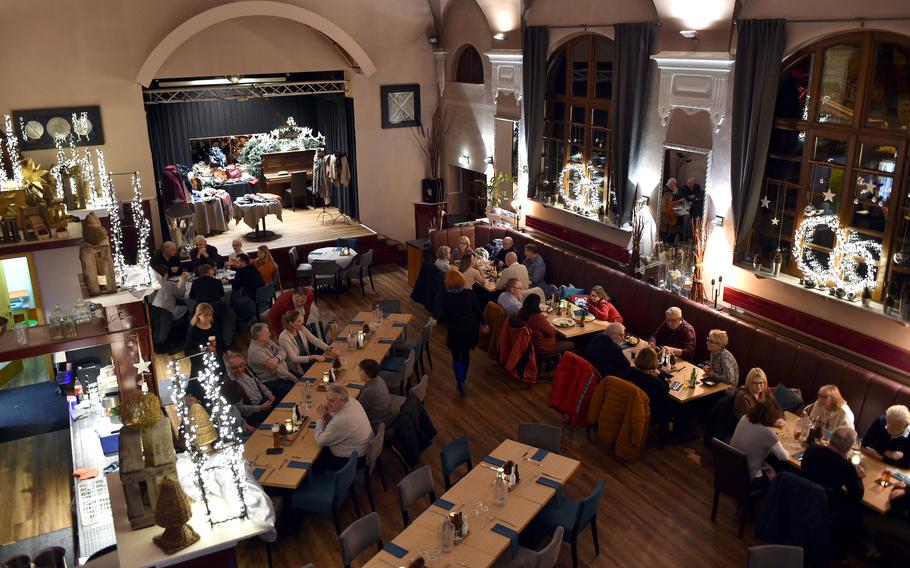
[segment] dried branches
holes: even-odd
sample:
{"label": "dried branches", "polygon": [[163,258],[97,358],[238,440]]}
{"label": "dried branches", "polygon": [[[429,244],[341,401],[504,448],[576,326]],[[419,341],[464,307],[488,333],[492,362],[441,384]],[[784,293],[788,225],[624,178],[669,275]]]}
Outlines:
{"label": "dried branches", "polygon": [[429,130],[421,126],[417,131],[419,135],[412,130],[426,161],[426,174],[428,179],[441,179],[440,168],[441,157],[444,141],[451,122],[447,120],[447,114],[440,102],[434,113]]}
{"label": "dried branches", "polygon": [[701,303],[705,302],[707,299],[705,288],[702,281],[703,275],[703,270],[704,256],[713,225],[705,222],[703,218],[692,219],[694,268],[689,298],[694,301]]}

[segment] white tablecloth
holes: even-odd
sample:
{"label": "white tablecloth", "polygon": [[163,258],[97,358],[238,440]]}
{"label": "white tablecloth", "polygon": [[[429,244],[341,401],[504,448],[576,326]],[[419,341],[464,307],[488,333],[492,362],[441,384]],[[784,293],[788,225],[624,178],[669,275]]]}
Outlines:
{"label": "white tablecloth", "polygon": [[310,252],[308,256],[308,262],[311,263],[315,260],[334,260],[340,269],[345,269],[357,254],[355,251],[351,250],[348,256],[342,255],[343,247],[323,247]]}

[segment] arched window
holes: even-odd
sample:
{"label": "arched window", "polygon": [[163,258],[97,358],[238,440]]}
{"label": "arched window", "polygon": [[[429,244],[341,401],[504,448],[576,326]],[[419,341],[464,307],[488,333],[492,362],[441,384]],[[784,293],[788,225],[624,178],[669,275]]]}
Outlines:
{"label": "arched window", "polygon": [[889,286],[898,290],[910,280],[910,179],[907,156],[910,119],[910,37],[874,32],[859,32],[828,38],[801,50],[783,62],[764,181],[752,234],[752,254],[761,252],[766,267],[777,247],[782,250],[784,273],[805,277],[791,251],[802,242],[800,261],[811,273],[830,271],[828,281],[859,291],[867,284],[876,299],[882,299]]}
{"label": "arched window", "polygon": [[467,45],[462,48],[459,56],[456,69],[456,82],[474,84],[484,84],[484,79],[483,64],[480,56],[476,49],[471,45]]}
{"label": "arched window", "polygon": [[[608,212],[615,203],[610,191],[611,100],[614,48],[613,42],[607,38],[593,34],[587,34],[576,38],[559,47],[550,58],[547,73],[543,159],[537,198],[549,204],[591,217],[596,217],[603,212],[604,203]],[[560,179],[563,189],[560,193]]]}

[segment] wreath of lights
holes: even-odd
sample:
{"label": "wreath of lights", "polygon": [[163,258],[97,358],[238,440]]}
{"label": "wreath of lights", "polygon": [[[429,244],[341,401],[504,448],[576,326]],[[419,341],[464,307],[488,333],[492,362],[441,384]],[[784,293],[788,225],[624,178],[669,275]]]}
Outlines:
{"label": "wreath of lights", "polygon": [[[792,253],[799,269],[806,276],[824,282],[832,282],[835,288],[841,288],[850,293],[858,294],[865,288],[875,288],[876,284],[877,264],[876,257],[882,254],[882,245],[873,241],[864,240],[840,226],[836,215],[806,216],[795,231]],[[836,235],[835,245],[829,256],[829,261],[826,266],[814,258],[806,257],[804,244],[809,242],[817,229],[823,226],[829,227]],[[861,276],[859,272],[860,263],[858,256],[866,267],[866,276]]]}
{"label": "wreath of lights", "polygon": [[591,175],[592,169],[590,165],[574,162],[567,162],[562,169],[558,178],[558,191],[561,198],[570,209],[586,216],[595,215],[602,205],[600,194],[604,181],[603,175]]}

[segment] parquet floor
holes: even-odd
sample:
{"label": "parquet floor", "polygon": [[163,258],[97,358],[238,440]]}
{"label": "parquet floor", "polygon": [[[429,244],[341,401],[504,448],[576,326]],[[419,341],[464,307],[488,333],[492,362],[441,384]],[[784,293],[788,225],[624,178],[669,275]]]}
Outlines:
{"label": "parquet floor", "polygon": [[[569,497],[578,498],[588,494],[600,478],[608,480],[598,518],[601,554],[595,558],[590,531],[584,531],[579,540],[580,566],[745,566],[745,547],[755,543],[749,527],[744,540],[737,538],[736,506],[722,498],[716,526],[709,521],[713,476],[709,454],[699,441],[659,449],[653,440],[639,460],[629,465],[618,461],[587,438],[581,429],[565,429],[562,442],[563,453],[580,460],[583,465],[564,490]],[[445,329],[435,329],[431,349],[434,360],[426,406],[439,434],[423,455],[423,462],[432,465],[438,492],[443,488],[438,451],[457,437],[468,434],[475,463],[507,437],[517,437],[517,424],[525,421],[562,425],[561,414],[547,406],[550,384],[539,384],[528,390],[509,379],[483,351],[473,351],[466,399],[457,396],[445,340]],[[275,566],[302,566],[310,561],[320,568],[341,567],[339,547],[331,519],[308,515],[299,518],[300,536],[288,535],[272,547]],[[358,288],[341,296],[340,302],[331,295],[319,297],[320,310],[343,323],[357,312],[371,307],[370,301],[379,298],[400,298],[405,311],[416,314],[408,332],[414,335],[429,316],[424,308],[410,300],[405,270],[390,266],[377,269],[375,293],[362,297]],[[405,473],[393,454],[387,452],[382,456],[390,490],[384,493],[377,478],[373,485],[386,543],[402,529],[395,485]],[[261,542],[249,541],[239,548],[240,567],[266,566],[265,548]],[[353,506],[348,502],[341,512],[342,527],[356,519]],[[563,546],[559,567],[572,566],[569,545]],[[362,484],[358,480],[358,493],[362,510],[369,510]],[[365,552],[354,565],[359,566],[371,557]]]}

